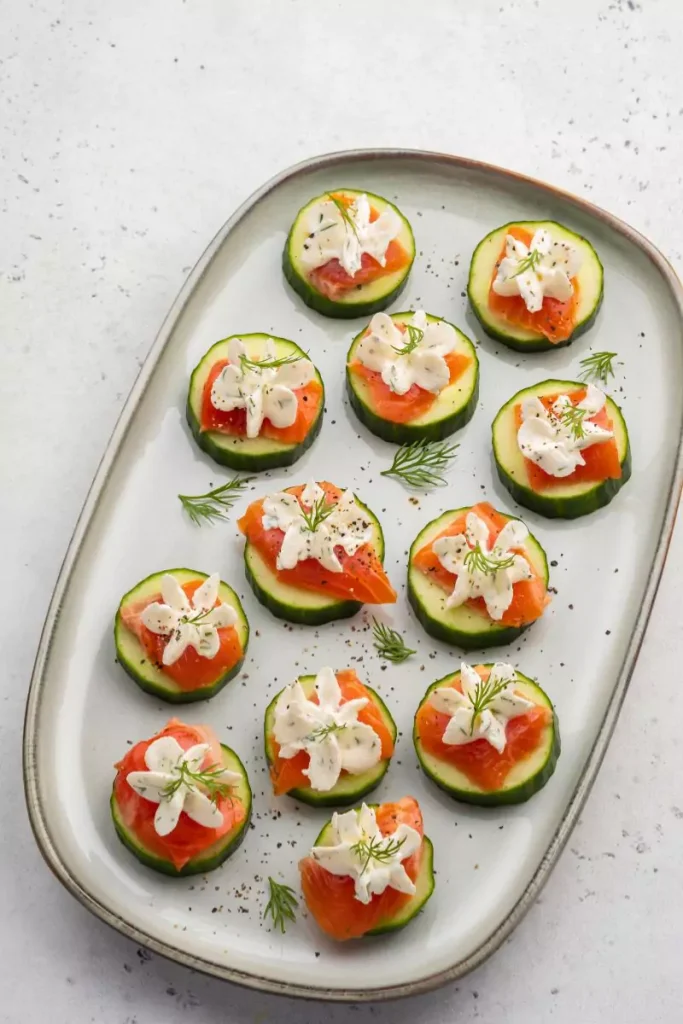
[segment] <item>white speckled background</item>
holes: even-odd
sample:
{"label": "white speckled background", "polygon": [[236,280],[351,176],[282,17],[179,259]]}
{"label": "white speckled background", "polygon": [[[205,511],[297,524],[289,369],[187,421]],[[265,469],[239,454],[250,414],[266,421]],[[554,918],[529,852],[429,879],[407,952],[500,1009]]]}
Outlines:
{"label": "white speckled background", "polygon": [[[459,1022],[675,1024],[682,1014],[680,968],[683,814],[677,710],[682,629],[675,588],[683,563],[681,531],[675,537],[653,620],[610,751],[582,819],[537,906],[493,960],[456,986],[399,1004],[356,1008],[309,1005],[253,994],[191,973],[136,948],[88,915],[49,876],[31,840],[20,785],[20,731],[25,692],[42,619],[66,544],[103,447],[152,337],[188,270],[219,225],[243,198],[277,170],[315,152],[349,147],[402,145],[451,151],[507,165],[585,195],[643,230],[680,267],[681,130],[683,126],[683,24],[677,0],[478,1],[348,0],[244,0],[120,0],[116,3],[5,0],[0,10],[0,520],[6,578],[0,599],[4,661],[0,731],[4,785],[0,842],[4,892],[0,920],[2,1024],[146,1024],[382,1021],[394,1024]],[[660,696],[637,701],[655,675]]]}

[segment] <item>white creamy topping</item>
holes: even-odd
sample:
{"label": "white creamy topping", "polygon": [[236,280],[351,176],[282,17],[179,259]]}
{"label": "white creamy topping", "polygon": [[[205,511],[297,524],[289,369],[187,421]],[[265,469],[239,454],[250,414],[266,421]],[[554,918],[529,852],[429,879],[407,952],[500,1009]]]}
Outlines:
{"label": "white creamy topping", "polygon": [[196,744],[185,751],[173,736],[163,736],[150,744],[144,756],[148,771],[132,771],[127,776],[127,781],[138,795],[158,805],[154,820],[155,831],[161,836],[169,835],[177,826],[181,813],[185,812],[192,820],[207,828],[218,828],[222,826],[224,818],[216,803],[207,793],[207,787],[202,781],[202,774],[209,774],[211,788],[234,785],[241,781],[241,776],[237,773],[211,765],[202,770],[202,765],[210,748],[208,743]]}
{"label": "white creamy topping", "polygon": [[547,229],[541,228],[534,234],[529,247],[511,235],[507,235],[505,256],[501,261],[495,278],[492,284],[493,291],[502,296],[521,295],[529,312],[538,312],[542,307],[544,295],[566,302],[571,297],[573,292],[572,278],[576,276],[582,264],[582,258],[579,250],[568,242],[554,240]]}
{"label": "white creamy topping", "polygon": [[506,721],[524,714],[535,705],[514,691],[518,676],[511,665],[497,662],[492,668],[488,679],[485,683],[473,667],[463,662],[461,666],[461,680],[462,692],[451,686],[440,687],[433,691],[428,702],[438,711],[451,717],[442,737],[443,743],[449,745],[464,745],[483,738],[500,753],[506,748]]}
{"label": "white creamy topping", "polygon": [[391,241],[399,235],[402,221],[393,209],[385,210],[374,222],[370,222],[371,207],[367,195],[363,194],[356,197],[344,214],[331,198],[322,199],[309,210],[306,216],[307,237],[303,245],[301,256],[302,265],[312,271],[336,258],[349,276],[354,276],[361,268],[362,253],[368,253],[383,267],[386,262],[386,251]]}
{"label": "white creamy topping", "polygon": [[471,511],[466,518],[466,533],[441,537],[433,542],[432,548],[444,568],[457,577],[454,588],[445,603],[448,608],[459,607],[469,599],[482,597],[489,615],[493,621],[499,621],[513,600],[513,587],[516,582],[533,579],[533,573],[526,558],[512,550],[521,546],[528,536],[528,528],[520,520],[510,520],[502,529],[491,548],[489,548],[489,529],[486,523]]}
{"label": "white creamy topping", "polygon": [[294,391],[304,387],[313,379],[315,372],[313,364],[305,358],[296,358],[276,366],[259,366],[258,363],[278,362],[275,345],[270,338],[266,344],[263,356],[259,361],[251,361],[243,342],[238,338],[232,338],[228,345],[228,363],[213,383],[210,396],[212,405],[222,411],[246,409],[246,433],[248,438],[258,437],[266,418],[277,428],[285,428],[294,425],[298,411],[298,401]]}
{"label": "white creamy topping", "polygon": [[[614,437],[613,431],[603,428],[592,422],[590,418],[598,414],[605,405],[606,395],[592,384],[588,384],[586,397],[574,407],[568,394],[559,395],[548,411],[538,397],[526,397],[521,404],[522,423],[517,434],[518,445],[523,455],[550,475],[559,478],[567,477],[585,462],[581,452],[590,446],[606,442]],[[582,410],[585,414],[573,413],[573,409]]]}
{"label": "white creamy topping", "polygon": [[358,721],[358,712],[368,704],[368,698],[357,698],[342,703],[342,693],[334,671],[329,667],[321,669],[316,678],[315,687],[318,703],[308,698],[298,680],[284,689],[276,705],[273,736],[279,746],[279,756],[285,759],[293,758],[302,750],[310,756],[310,766],[302,772],[309,778],[311,787],[317,791],[328,791],[334,787],[343,771],[354,775],[363,773],[378,764],[381,759],[381,741],[376,732],[368,725]]}
{"label": "white creamy topping", "polygon": [[356,503],[353,493],[349,490],[345,491],[334,506],[326,505],[324,492],[315,481],[310,481],[302,493],[301,502],[293,495],[286,492],[279,492],[269,496],[264,500],[262,521],[264,529],[281,529],[285,535],[276,562],[278,570],[293,569],[298,562],[310,558],[316,559],[325,568],[332,572],[342,572],[343,568],[335,552],[335,547],[340,547],[349,555],[353,555],[364,544],[369,543],[372,535],[370,523]]}
{"label": "white creamy topping", "polygon": [[161,593],[164,603],[153,602],[142,611],[141,618],[147,629],[156,634],[171,637],[163,650],[162,661],[164,665],[172,665],[182,656],[188,646],[194,647],[198,654],[208,659],[215,658],[220,648],[218,629],[235,625],[239,619],[232,606],[222,603],[216,606],[220,580],[218,573],[214,573],[206,579],[194,593],[191,602],[174,576],[165,573],[161,581]]}
{"label": "white creamy topping", "polygon": [[409,825],[401,823],[391,835],[384,836],[377,825],[375,811],[364,804],[359,811],[353,810],[333,815],[331,825],[331,846],[312,847],[310,856],[332,875],[352,877],[355,884],[355,898],[367,905],[374,895],[381,895],[388,886],[409,895],[415,894],[415,886],[401,863],[421,848],[421,835]]}
{"label": "white creamy topping", "polygon": [[413,384],[436,395],[448,385],[450,378],[449,367],[444,357],[455,348],[457,335],[453,327],[444,321],[428,322],[425,312],[421,310],[414,313],[405,332],[401,331],[391,317],[385,313],[376,313],[370,322],[369,333],[360,341],[354,356],[369,369],[380,373],[384,382],[396,393],[400,395],[407,393]]}

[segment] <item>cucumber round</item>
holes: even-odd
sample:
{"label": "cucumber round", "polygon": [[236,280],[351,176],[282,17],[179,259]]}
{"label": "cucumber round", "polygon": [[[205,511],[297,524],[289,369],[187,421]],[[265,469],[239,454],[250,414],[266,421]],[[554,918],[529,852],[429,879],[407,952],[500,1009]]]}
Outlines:
{"label": "cucumber round", "polygon": [[251,438],[214,431],[204,431],[201,426],[201,418],[204,388],[212,368],[220,361],[226,359],[229,343],[235,336],[242,340],[250,358],[262,358],[268,341],[273,342],[277,358],[295,354],[308,359],[307,354],[293,341],[266,334],[257,334],[233,335],[213,345],[195,368],[191,376],[186,407],[187,422],[198,445],[218,463],[239,470],[255,472],[293,465],[312,444],[322,428],[324,401],[324,386],[320,374],[316,369],[315,378],[323,389],[319,401],[318,413],[304,441],[288,445],[266,437]]}
{"label": "cucumber round", "polygon": [[[362,602],[343,600],[315,591],[297,587],[282,582],[268,565],[255,546],[246,541],[244,556],[246,577],[257,599],[277,617],[292,623],[308,625],[318,625],[353,616],[362,608]],[[370,521],[372,534],[371,543],[381,561],[384,557],[384,537],[379,521],[367,507],[356,498],[356,503]]]}
{"label": "cucumber round", "polygon": [[[514,221],[497,228],[488,234],[476,247],[471,262],[467,290],[471,307],[487,334],[514,350],[524,352],[548,351],[566,346],[593,324],[603,299],[603,267],[593,246],[584,237],[553,221]],[[520,227],[532,233],[541,228],[546,228],[556,240],[569,242],[579,250],[583,257],[583,263],[577,277],[579,288],[579,300],[576,312],[576,324],[570,337],[564,341],[552,342],[542,334],[515,326],[489,308],[489,294],[492,278],[510,227]]]}
{"label": "cucumber round", "polygon": [[249,638],[249,624],[238,596],[233,589],[221,580],[218,595],[221,601],[231,606],[237,614],[238,620],[235,626],[241,643],[243,655],[236,665],[219,675],[213,683],[190,691],[184,690],[171,678],[152,662],[138,638],[126,628],[121,617],[121,610],[125,605],[142,601],[160,594],[162,577],[167,573],[175,577],[181,585],[194,580],[204,581],[208,574],[183,568],[154,573],[143,580],[122,597],[115,619],[114,634],[117,660],[124,670],[144,691],[169,703],[188,703],[211,698],[238,674],[243,664]]}
{"label": "cucumber round", "polygon": [[[528,626],[511,626],[493,622],[486,613],[466,603],[458,608],[447,608],[446,603],[449,593],[422,572],[413,567],[412,560],[417,552],[439,536],[451,523],[469,511],[470,507],[447,511],[426,525],[416,538],[410,549],[408,575],[408,599],[418,619],[426,632],[437,639],[466,650],[505,645],[517,639]],[[549,573],[546,553],[536,538],[530,533],[523,546],[526,558],[534,571],[548,587]],[[518,518],[505,515],[506,521]]]}
{"label": "cucumber round", "polygon": [[[518,672],[518,681],[515,687],[528,699],[551,710],[552,718],[544,729],[538,748],[512,767],[501,788],[494,791],[481,789],[453,764],[435,756],[424,749],[417,730],[417,712],[414,720],[413,741],[420,766],[428,777],[452,797],[462,802],[484,806],[496,806],[526,802],[545,785],[553,774],[560,752],[559,726],[555,710],[547,694],[532,680]],[[459,671],[434,682],[428,689],[418,708],[418,712],[436,688],[450,685],[461,676]]]}
{"label": "cucumber round", "polygon": [[[458,328],[451,324],[457,335],[456,351],[470,356],[471,364],[462,376],[439,393],[431,407],[422,415],[404,424],[385,419],[374,411],[371,390],[367,382],[349,368],[359,344],[366,332],[366,328],[354,338],[347,356],[346,379],[349,401],[360,421],[373,433],[384,440],[398,444],[406,444],[420,440],[431,441],[443,439],[463,427],[474,416],[479,390],[479,365],[474,344]],[[412,311],[390,314],[393,320],[401,324],[412,316]],[[427,315],[428,322],[435,322],[443,318]]]}
{"label": "cucumber round", "polygon": [[252,795],[248,777],[243,764],[235,752],[221,743],[224,767],[241,775],[241,781],[236,785],[235,796],[242,804],[245,810],[245,819],[213,844],[186,863],[181,869],[177,869],[171,860],[162,857],[145,846],[137,836],[124,823],[117,800],[113,791],[110,801],[110,806],[113,823],[119,838],[135,857],[146,866],[164,874],[179,877],[209,872],[216,868],[235,852],[246,836],[251,816]]}
{"label": "cucumber round", "polygon": [[[388,770],[390,759],[383,759],[376,766],[363,773],[354,775],[346,773],[342,774],[334,787],[330,790],[323,792],[314,789],[309,785],[290,790],[286,795],[312,806],[325,807],[346,806],[358,801],[377,787]],[[276,704],[283,690],[273,698],[266,710],[264,721],[264,734],[265,754],[269,766],[273,765],[275,758],[274,741],[273,736]],[[397,734],[396,724],[384,702],[374,689],[364,684],[373,702],[378,709],[395,742]],[[307,697],[314,692],[316,675],[304,675],[298,679]]]}
{"label": "cucumber round", "polygon": [[[415,882],[416,892],[402,907],[372,930],[365,933],[362,938],[384,934],[397,931],[404,927],[417,916],[427,902],[434,891],[435,883],[433,860],[433,847],[431,841],[427,836],[423,836],[422,857],[419,871]],[[327,846],[331,837],[332,824],[329,820],[318,835],[313,846]],[[369,804],[370,807],[377,808],[377,804]]]}
{"label": "cucumber round", "polygon": [[607,397],[607,411],[612,421],[622,472],[621,478],[599,482],[563,483],[559,482],[544,492],[536,492],[529,486],[526,462],[518,446],[515,408],[527,397],[540,397],[586,389],[585,383],[550,379],[517,392],[499,411],[492,425],[492,442],[498,476],[516,502],[546,517],[572,519],[589,514],[610,503],[631,476],[631,455],[628,431],[621,410],[611,398]]}
{"label": "cucumber round", "polygon": [[355,197],[366,194],[373,208],[381,213],[391,208],[400,218],[403,225],[397,239],[409,257],[409,262],[402,269],[365,284],[359,285],[334,300],[323,294],[314,287],[309,275],[309,271],[302,266],[300,258],[307,235],[307,214],[311,207],[328,198],[329,192],[311,199],[298,213],[290,230],[283,253],[283,271],[286,279],[307,305],[323,315],[333,318],[346,319],[370,315],[384,309],[396,299],[405,286],[415,257],[415,243],[411,227],[408,221],[394,205],[384,198],[375,194],[347,188],[331,189],[334,194]]}

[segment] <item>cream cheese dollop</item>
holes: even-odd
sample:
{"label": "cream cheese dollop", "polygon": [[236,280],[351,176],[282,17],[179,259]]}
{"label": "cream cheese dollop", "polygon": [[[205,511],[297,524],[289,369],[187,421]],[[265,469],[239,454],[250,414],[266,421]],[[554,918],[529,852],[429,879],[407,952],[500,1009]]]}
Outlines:
{"label": "cream cheese dollop", "polygon": [[325,568],[332,572],[342,572],[343,568],[335,552],[335,547],[340,547],[349,555],[354,555],[363,544],[369,543],[372,535],[370,522],[356,503],[353,492],[346,490],[324,518],[318,520],[315,529],[311,529],[305,513],[309,514],[317,508],[325,512],[325,491],[314,481],[310,481],[301,495],[301,501],[293,495],[286,492],[280,492],[267,496],[264,501],[262,522],[264,529],[281,529],[285,535],[276,562],[277,569],[284,570],[294,568],[298,562],[311,558],[316,559]]}
{"label": "cream cheese dollop", "polygon": [[380,895],[389,887],[410,895],[415,893],[415,886],[402,863],[420,848],[422,839],[417,830],[402,822],[391,835],[384,836],[377,824],[375,811],[364,803],[360,809],[334,814],[331,823],[330,846],[313,846],[310,852],[311,858],[333,875],[353,878],[354,884],[354,896],[360,902],[367,905],[374,895]]}
{"label": "cream cheese dollop", "polygon": [[357,346],[353,357],[369,369],[380,373],[383,381],[398,395],[406,394],[414,384],[436,395],[450,383],[450,370],[444,357],[455,349],[457,338],[455,329],[444,320],[428,321],[424,311],[418,309],[407,322],[407,329],[403,333],[390,316],[382,312],[375,314],[370,322],[369,331]]}
{"label": "cream cheese dollop", "polygon": [[[202,766],[210,747],[208,743],[196,744],[185,751],[173,736],[162,736],[150,744],[145,753],[144,758],[148,771],[131,771],[126,778],[128,783],[138,795],[158,805],[154,820],[155,831],[161,836],[166,836],[176,828],[182,812],[186,813],[192,820],[207,828],[218,828],[222,826],[224,819],[215,799],[211,799],[201,781]],[[210,772],[211,785],[230,786],[241,782],[241,776],[237,773],[211,765],[203,772]]]}
{"label": "cream cheese dollop", "polygon": [[451,608],[459,607],[471,598],[483,598],[490,618],[495,621],[500,620],[512,601],[514,583],[533,578],[533,573],[526,558],[514,550],[522,545],[528,537],[528,528],[519,520],[511,520],[506,523],[493,544],[489,548],[489,527],[475,512],[469,512],[466,517],[466,533],[437,538],[431,546],[444,569],[457,576],[453,591],[446,600],[446,607]]}
{"label": "cream cheese dollop", "polygon": [[[521,405],[522,422],[517,434],[518,446],[524,457],[535,463],[545,472],[554,477],[559,478],[570,476],[578,466],[586,464],[581,452],[592,445],[608,442],[614,437],[613,431],[599,426],[590,420],[605,407],[606,395],[593,384],[588,384],[585,398],[574,407],[570,395],[560,394],[549,411],[536,396],[525,398]],[[573,407],[586,413],[573,424],[567,414]]]}
{"label": "cream cheese dollop", "polygon": [[574,290],[572,280],[581,269],[582,259],[580,251],[568,242],[555,240],[547,229],[541,227],[535,233],[529,246],[512,235],[507,234],[505,256],[501,261],[492,284],[493,291],[502,296],[521,296],[529,312],[538,312],[542,307],[544,296],[564,301],[570,300]]}
{"label": "cream cheese dollop", "polygon": [[[264,420],[268,419],[275,428],[286,428],[292,426],[296,420],[298,412],[298,401],[295,391],[306,386],[315,377],[315,369],[311,361],[302,357],[282,362],[278,360],[275,345],[270,338],[265,345],[263,356],[260,360],[251,360],[241,339],[233,337],[228,344],[227,354],[229,361],[213,383],[210,395],[211,404],[218,410],[227,411],[243,408],[246,412],[246,436],[253,439],[259,436]],[[277,362],[281,364],[274,366],[266,365]]]}
{"label": "cream cheese dollop", "polygon": [[507,663],[497,663],[492,666],[487,682],[483,682],[480,676],[472,666],[463,662],[460,671],[462,692],[451,686],[437,687],[429,697],[429,703],[438,711],[449,716],[450,720],[442,736],[442,742],[447,745],[464,745],[483,738],[500,753],[506,748],[506,725],[509,720],[522,715],[534,707],[533,703],[514,690],[518,679],[515,669]]}
{"label": "cream cheese dollop", "polygon": [[231,606],[222,602],[216,606],[220,582],[219,573],[214,573],[205,580],[189,599],[175,577],[170,574],[164,574],[161,581],[161,594],[163,601],[150,603],[141,613],[141,619],[146,628],[158,635],[170,637],[163,650],[162,663],[170,666],[180,658],[188,647],[193,647],[199,655],[208,659],[215,658],[220,648],[218,629],[235,625],[239,618]]}
{"label": "cream cheese dollop", "polygon": [[383,267],[386,263],[386,251],[390,243],[401,231],[401,221],[394,209],[387,209],[374,221],[370,222],[371,208],[367,194],[361,194],[347,207],[345,216],[332,198],[325,198],[314,204],[306,214],[307,233],[300,256],[303,267],[312,271],[336,258],[348,275],[352,276],[361,270],[363,253],[368,253]]}
{"label": "cream cheese dollop", "polygon": [[294,758],[301,750],[310,756],[310,764],[303,772],[309,779],[312,789],[322,792],[332,790],[343,771],[356,776],[378,765],[382,755],[380,738],[371,726],[358,721],[358,714],[368,703],[368,698],[357,698],[343,702],[341,689],[333,669],[326,666],[317,675],[314,689],[319,702],[307,698],[298,679],[282,691],[275,707],[273,736],[279,747],[279,757],[286,759]]}

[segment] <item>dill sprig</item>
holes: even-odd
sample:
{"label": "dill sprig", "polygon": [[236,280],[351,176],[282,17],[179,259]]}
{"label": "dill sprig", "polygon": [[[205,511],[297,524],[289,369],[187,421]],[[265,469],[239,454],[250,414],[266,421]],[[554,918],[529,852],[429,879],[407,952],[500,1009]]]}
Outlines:
{"label": "dill sprig", "polygon": [[591,354],[580,361],[581,370],[580,379],[587,381],[592,379],[607,385],[609,377],[615,375],[613,360],[617,357],[617,352],[611,352],[603,351]]}
{"label": "dill sprig", "polygon": [[470,735],[473,735],[477,717],[483,713],[491,704],[498,695],[506,689],[510,681],[506,679],[504,679],[497,683],[492,682],[491,675],[487,680],[483,680],[475,687],[474,691],[468,698],[472,708],[472,716],[470,728]]}
{"label": "dill sprig", "polygon": [[536,267],[541,263],[542,255],[537,249],[532,249],[527,256],[522,259],[517,270],[511,277],[515,278],[528,271],[535,271]]}
{"label": "dill sprig", "polygon": [[318,528],[332,513],[336,507],[335,502],[328,502],[323,494],[307,511],[302,505],[302,510],[301,514],[305,524],[305,529],[311,532],[315,532]]}
{"label": "dill sprig", "polygon": [[437,486],[445,485],[446,481],[442,475],[447,469],[459,446],[440,441],[419,440],[403,446],[396,452],[392,465],[388,470],[382,471],[381,475],[398,477],[411,487],[428,489]]}
{"label": "dill sprig", "polygon": [[333,202],[341,215],[345,223],[352,231],[358,240],[360,241],[357,227],[349,212],[348,208],[342,200],[332,193],[328,192],[327,195],[329,199]]}
{"label": "dill sprig", "polygon": [[289,355],[276,358],[260,360],[251,359],[246,355],[239,356],[242,367],[259,370],[266,369],[275,369],[298,361],[303,357],[297,353],[290,353]]}
{"label": "dill sprig", "polygon": [[397,840],[382,836],[360,840],[351,847],[351,852],[364,862],[361,869],[361,874],[365,871],[371,862],[388,863],[405,843],[405,838]]}
{"label": "dill sprig", "polygon": [[272,918],[274,927],[279,929],[283,934],[286,929],[286,921],[296,921],[296,909],[299,905],[292,888],[277,881],[269,876],[268,880],[269,886],[269,899],[263,914],[264,920],[269,914]]}
{"label": "dill sprig", "polygon": [[415,350],[422,340],[424,336],[424,331],[411,324],[406,324],[405,326],[408,337],[408,341],[401,347],[391,346],[398,355],[406,355]]}
{"label": "dill sprig", "polygon": [[589,410],[579,408],[578,406],[570,405],[563,409],[558,418],[563,425],[568,428],[574,438],[578,440],[585,436],[584,422]]}
{"label": "dill sprig", "polygon": [[464,564],[467,570],[472,573],[477,571],[486,574],[494,574],[510,567],[514,564],[514,555],[508,555],[500,557],[485,554],[478,543],[465,555]]}
{"label": "dill sprig", "polygon": [[198,771],[193,771],[186,762],[181,762],[176,769],[178,775],[162,791],[162,795],[169,800],[183,784],[190,790],[196,790],[199,786],[204,789],[212,802],[217,803],[219,798],[231,796],[232,788],[230,784],[219,780],[224,770],[222,766],[213,763],[209,768]]}
{"label": "dill sprig", "polygon": [[398,665],[417,652],[405,645],[403,639],[397,631],[380,622],[373,617],[373,625],[374,645],[381,657]]}
{"label": "dill sprig", "polygon": [[179,494],[178,499],[194,524],[200,526],[205,522],[210,523],[228,518],[227,513],[232,507],[252,477],[245,477],[235,476],[232,480],[206,493],[194,496]]}

